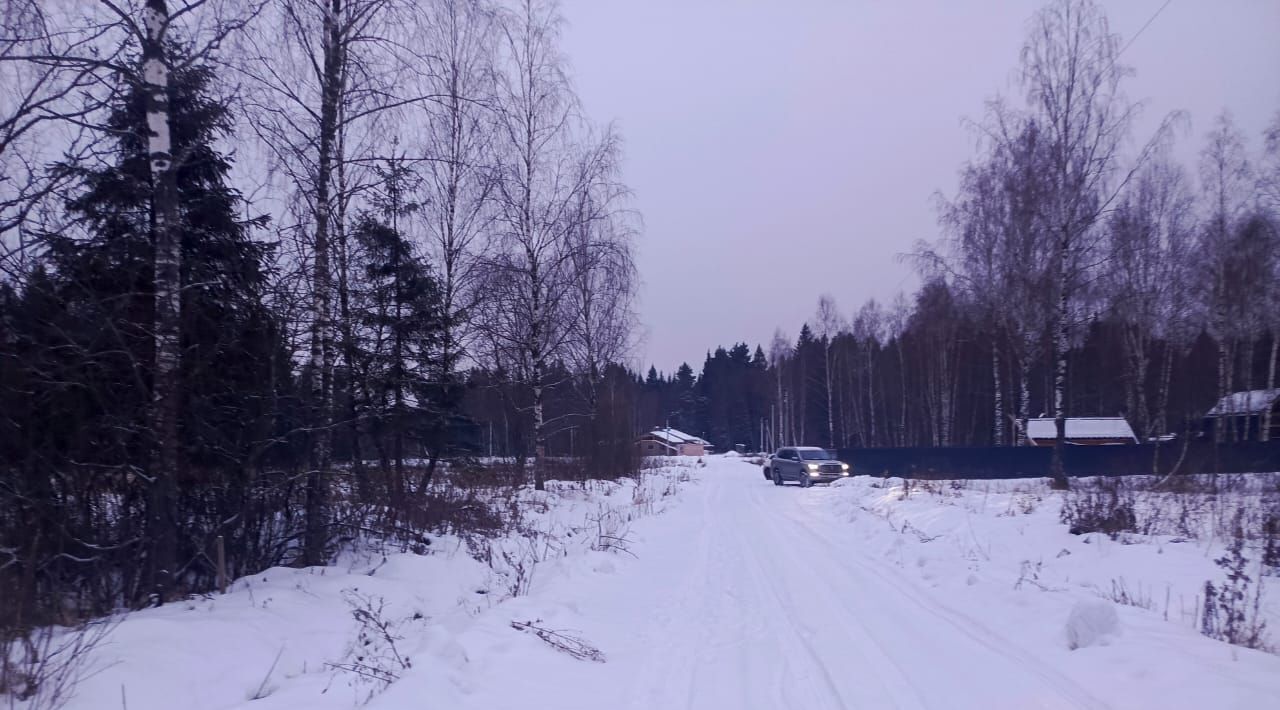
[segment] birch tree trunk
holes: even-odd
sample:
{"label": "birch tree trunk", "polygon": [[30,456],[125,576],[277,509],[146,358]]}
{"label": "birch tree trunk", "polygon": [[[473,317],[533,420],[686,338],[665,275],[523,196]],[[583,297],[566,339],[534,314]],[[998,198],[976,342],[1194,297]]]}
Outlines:
{"label": "birch tree trunk", "polygon": [[850,402],[849,407],[852,413],[852,424],[856,433],[861,446],[871,446],[867,435],[867,429],[863,411],[861,392],[862,388],[859,382],[856,368],[851,365],[848,369],[848,384]]}
{"label": "birch tree trunk", "polygon": [[[337,257],[336,284],[339,323],[335,329],[340,332],[341,340],[342,369],[346,376],[347,395],[345,428],[349,431],[351,464],[359,493],[366,497],[372,494],[368,472],[365,466],[361,440],[362,426],[362,400],[368,401],[368,383],[359,381],[358,374],[358,346],[351,304],[351,284],[350,261],[351,251],[346,228],[346,216],[351,193],[348,183],[345,161],[340,159],[335,161],[337,210],[334,221],[334,251]],[[335,150],[337,156],[345,156],[345,130],[338,129]],[[341,102],[339,102],[339,125],[341,125]]]}
{"label": "birch tree trunk", "polygon": [[993,401],[993,444],[998,447],[1005,445],[1004,428],[1004,412],[1003,389],[1001,373],[1001,364],[998,343],[993,341],[992,348],[992,375],[994,396]]}
{"label": "birch tree trunk", "polygon": [[[404,428],[407,415],[405,408],[405,382],[408,371],[405,352],[404,329],[400,324],[403,313],[404,288],[402,262],[402,249],[398,244],[393,251],[392,275],[393,321],[396,325],[393,329],[392,356],[393,368],[393,431],[392,452],[394,467],[394,489],[397,495],[403,496],[406,488],[404,473]],[[397,239],[401,239],[399,220],[401,207],[399,198],[400,190],[398,184],[392,192],[389,214],[392,229]],[[393,168],[391,174],[396,175]]]}
{"label": "birch tree trunk", "polygon": [[[1222,372],[1222,379],[1221,383],[1222,391],[1221,396],[1225,398],[1231,394],[1235,381],[1234,367],[1235,361],[1235,343],[1224,338],[1220,353]],[[1224,415],[1221,419],[1225,424],[1224,440],[1234,444],[1236,428],[1236,402],[1233,398],[1226,403]]]}
{"label": "birch tree trunk", "polygon": [[877,417],[875,409],[875,392],[874,341],[867,341],[867,386],[868,408],[868,446],[874,446],[878,445],[876,423]]}
{"label": "birch tree trunk", "polygon": [[[1276,332],[1271,331],[1271,345],[1268,364],[1267,389],[1268,393],[1274,393],[1278,348],[1280,341]],[[1269,402],[1262,414],[1259,436],[1259,440],[1265,442],[1269,441],[1270,437],[1274,404]]]}
{"label": "birch tree trunk", "polygon": [[343,59],[343,40],[340,20],[343,10],[343,0],[329,0],[325,8],[322,43],[323,62],[314,211],[315,229],[312,282],[312,319],[309,361],[311,407],[311,432],[309,469],[306,484],[306,517],[302,564],[312,566],[325,564],[329,525],[328,517],[329,471],[332,447],[332,386],[334,355],[331,309],[332,288],[330,228],[331,224],[331,185],[333,177]]}
{"label": "birch tree trunk", "polygon": [[1146,382],[1149,364],[1147,350],[1149,343],[1146,333],[1146,324],[1125,323],[1124,341],[1129,363],[1129,386],[1127,396],[1135,428],[1144,440],[1149,439],[1153,432],[1146,388]]}
{"label": "birch tree trunk", "polygon": [[947,352],[944,356],[946,380],[944,380],[943,403],[944,420],[943,445],[949,447],[952,443],[955,431],[956,407],[956,392],[959,384],[957,371],[951,354]]}
{"label": "birch tree trunk", "polygon": [[[1228,392],[1227,383],[1226,347],[1223,336],[1219,335],[1215,340],[1217,348],[1217,390],[1220,403]],[[1214,435],[1214,443],[1221,443],[1225,442],[1226,412],[1224,407],[1213,421]]]}
{"label": "birch tree trunk", "polygon": [[1064,488],[1068,485],[1064,470],[1063,453],[1065,442],[1065,397],[1067,369],[1069,314],[1068,289],[1066,281],[1070,249],[1070,234],[1064,227],[1058,251],[1059,287],[1054,323],[1054,351],[1055,365],[1053,385],[1053,402],[1056,433],[1051,462],[1051,473],[1055,485]]}
{"label": "birch tree trunk", "polygon": [[908,396],[906,377],[905,355],[900,337],[896,342],[895,348],[897,352],[900,368],[899,382],[900,386],[901,400],[897,432],[898,446],[908,446],[907,418]]}
{"label": "birch tree trunk", "polygon": [[180,463],[179,418],[181,395],[181,353],[180,330],[181,302],[181,230],[176,169],[170,130],[171,118],[169,100],[170,76],[165,47],[165,35],[170,17],[165,0],[148,0],[143,12],[145,35],[142,50],[142,70],[146,97],[147,141],[152,187],[152,226],[154,241],[154,373],[150,422],[154,438],[150,467],[149,526],[151,582],[156,603],[163,603],[179,591],[175,587],[177,566],[176,479]]}
{"label": "birch tree trunk", "polygon": [[530,341],[529,356],[531,368],[530,378],[531,382],[534,443],[534,482],[536,490],[545,490],[544,458],[547,438],[546,433],[545,404],[544,400],[545,356],[542,347],[543,330],[542,315],[542,286],[536,256],[530,254],[530,280],[531,310],[533,315],[530,325]]}
{"label": "birch tree trunk", "polygon": [[775,432],[776,446],[780,448],[784,439],[786,433],[785,422],[785,400],[783,388],[783,359],[780,357],[775,359],[775,368],[777,391],[777,421]]}
{"label": "birch tree trunk", "polygon": [[1016,417],[1019,423],[1017,435],[1017,443],[1025,446],[1028,442],[1027,429],[1029,416],[1030,394],[1028,348],[1024,347],[1019,355],[1018,364],[1019,373],[1018,378],[1018,397]]}
{"label": "birch tree trunk", "polygon": [[1159,390],[1157,396],[1155,423],[1155,432],[1157,436],[1153,449],[1152,473],[1159,476],[1161,436],[1167,432],[1168,424],[1168,405],[1172,374],[1174,351],[1171,344],[1166,343],[1164,349],[1164,356],[1161,363]]}
{"label": "birch tree trunk", "polygon": [[828,340],[824,352],[824,372],[826,392],[828,425],[829,447],[834,449],[836,445],[835,432],[835,411],[833,407],[833,391],[832,393],[833,382],[831,370],[832,366],[831,357],[831,349],[833,340]]}

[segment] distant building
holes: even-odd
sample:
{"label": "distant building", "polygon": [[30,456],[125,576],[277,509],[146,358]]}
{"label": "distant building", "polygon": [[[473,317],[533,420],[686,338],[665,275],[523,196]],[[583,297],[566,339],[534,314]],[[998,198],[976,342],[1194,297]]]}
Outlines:
{"label": "distant building", "polygon": [[[1136,444],[1138,440],[1126,419],[1122,417],[1075,417],[1065,419],[1065,443],[1071,445],[1103,445]],[[1027,420],[1027,444],[1034,446],[1054,446],[1057,436],[1056,421],[1052,418],[1036,418]]]}
{"label": "distant building", "polygon": [[1212,436],[1218,427],[1236,426],[1238,433],[1238,438],[1244,440],[1259,440],[1266,413],[1270,410],[1271,416],[1270,440],[1280,439],[1280,389],[1264,390],[1234,392],[1221,399],[1206,414],[1204,420],[1204,431],[1207,436]]}
{"label": "distant building", "polygon": [[702,456],[708,453],[711,447],[710,443],[705,440],[668,427],[654,430],[643,435],[635,442],[641,456]]}

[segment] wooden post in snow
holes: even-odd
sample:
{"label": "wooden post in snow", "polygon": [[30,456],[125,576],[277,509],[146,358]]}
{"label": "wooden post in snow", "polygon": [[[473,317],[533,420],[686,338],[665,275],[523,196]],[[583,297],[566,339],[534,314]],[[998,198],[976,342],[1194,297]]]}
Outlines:
{"label": "wooden post in snow", "polygon": [[218,535],[215,542],[217,574],[217,581],[220,593],[226,595],[228,580],[225,552],[224,536]]}

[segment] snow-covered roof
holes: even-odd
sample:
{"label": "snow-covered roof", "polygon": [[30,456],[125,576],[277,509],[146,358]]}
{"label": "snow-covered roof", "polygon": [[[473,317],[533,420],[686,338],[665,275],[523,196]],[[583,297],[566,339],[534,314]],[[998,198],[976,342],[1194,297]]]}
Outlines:
{"label": "snow-covered roof", "polygon": [[705,440],[668,427],[654,430],[649,433],[649,435],[663,442],[670,444],[701,444],[705,446],[710,444]]}
{"label": "snow-covered roof", "polygon": [[[1122,417],[1079,417],[1077,418],[1067,418],[1065,424],[1065,438],[1077,440],[1100,439],[1127,439],[1137,441],[1133,431],[1126,419]],[[1056,438],[1057,433],[1055,420],[1051,418],[1036,418],[1027,420],[1027,437],[1033,440],[1050,440]]]}
{"label": "snow-covered roof", "polygon": [[1271,408],[1280,396],[1280,389],[1266,390],[1266,389],[1236,392],[1221,398],[1206,415],[1211,416],[1260,414]]}

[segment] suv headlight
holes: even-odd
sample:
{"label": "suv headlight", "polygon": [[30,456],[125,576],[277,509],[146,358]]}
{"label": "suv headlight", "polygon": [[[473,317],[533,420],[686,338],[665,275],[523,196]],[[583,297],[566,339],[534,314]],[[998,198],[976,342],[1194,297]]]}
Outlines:
{"label": "suv headlight", "polygon": [[817,472],[819,469],[819,465],[814,463],[808,463],[807,466],[808,470],[812,472]]}
{"label": "suv headlight", "polygon": [[847,463],[841,463],[842,470],[847,471],[848,471],[850,467]]}

